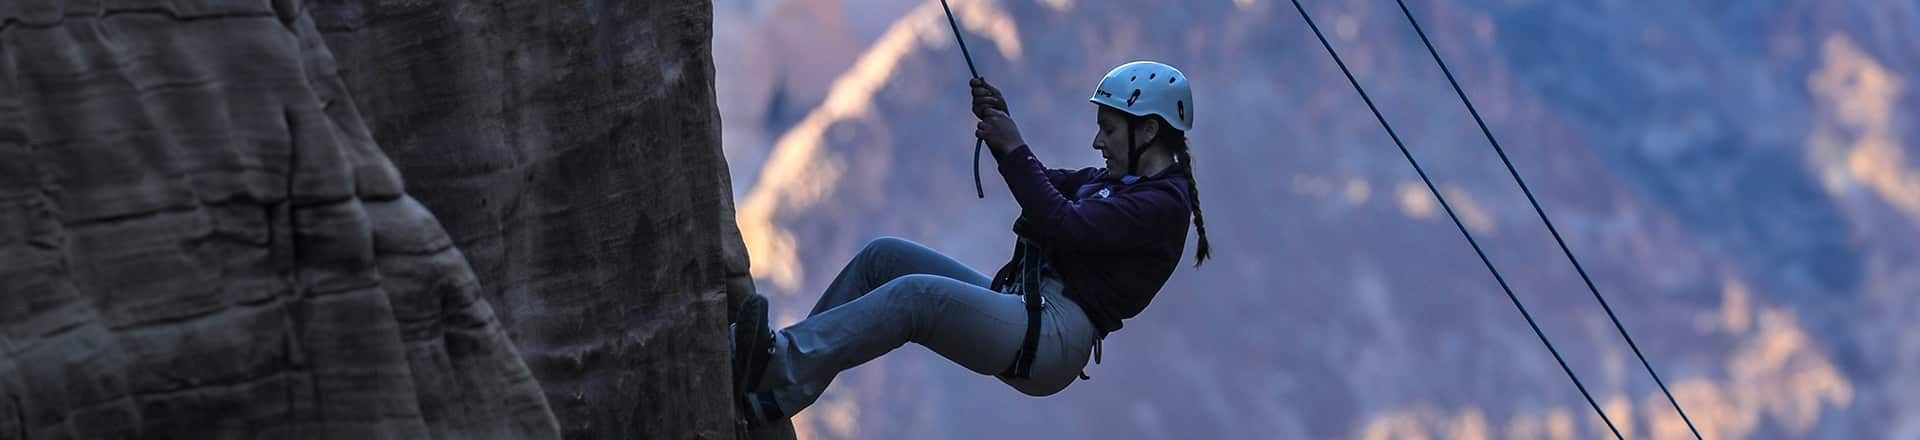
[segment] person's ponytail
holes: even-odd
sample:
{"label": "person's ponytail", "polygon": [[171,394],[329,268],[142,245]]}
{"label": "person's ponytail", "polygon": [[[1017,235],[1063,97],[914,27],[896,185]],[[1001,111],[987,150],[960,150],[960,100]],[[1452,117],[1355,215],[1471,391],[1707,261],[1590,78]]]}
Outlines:
{"label": "person's ponytail", "polygon": [[1192,157],[1183,132],[1167,138],[1167,147],[1171,150],[1178,165],[1184,168],[1184,176],[1188,184],[1188,199],[1192,212],[1192,219],[1198,238],[1195,267],[1199,267],[1203,263],[1210,258],[1210,247],[1204,222],[1204,217],[1200,202],[1199,192],[1195,178],[1195,171],[1192,165]]}

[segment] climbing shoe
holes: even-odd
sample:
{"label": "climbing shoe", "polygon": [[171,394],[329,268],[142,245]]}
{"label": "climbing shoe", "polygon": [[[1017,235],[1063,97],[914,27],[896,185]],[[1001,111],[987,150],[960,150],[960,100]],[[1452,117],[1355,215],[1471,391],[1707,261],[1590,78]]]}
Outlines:
{"label": "climbing shoe", "polygon": [[741,415],[748,418],[753,424],[779,417],[766,403],[772,403],[766,396],[755,397],[750,393],[760,384],[773,350],[773,335],[768,320],[768,301],[763,295],[755,294],[740,305],[735,314],[731,327],[733,390],[736,403]]}

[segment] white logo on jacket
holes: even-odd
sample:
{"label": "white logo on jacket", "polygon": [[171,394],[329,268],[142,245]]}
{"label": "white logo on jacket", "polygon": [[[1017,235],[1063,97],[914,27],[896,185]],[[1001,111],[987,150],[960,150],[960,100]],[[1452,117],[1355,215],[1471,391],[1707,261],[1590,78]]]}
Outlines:
{"label": "white logo on jacket", "polygon": [[1102,188],[1095,194],[1096,198],[1106,198],[1110,196],[1111,192],[1110,188]]}

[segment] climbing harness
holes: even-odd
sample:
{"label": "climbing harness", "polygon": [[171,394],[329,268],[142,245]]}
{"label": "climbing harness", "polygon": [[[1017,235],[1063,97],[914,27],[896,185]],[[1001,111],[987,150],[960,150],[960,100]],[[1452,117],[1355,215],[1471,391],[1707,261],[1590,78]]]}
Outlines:
{"label": "climbing harness", "polygon": [[[1430,191],[1471,246],[1511,301],[1595,412],[1617,438],[1625,438],[1555,348],[1459,218],[1432,181],[1395,132],[1298,0],[1292,0],[1293,5],[1406,159],[1419,175]],[[1527,187],[1514,166],[1443,61],[1403,1],[1395,0],[1458,95],[1478,124],[1480,128],[1557,242],[1622,335],[1673,405],[1692,430],[1694,426],[1639,349],[1635,346],[1623,325],[1605,301],[1547,216],[1535,197]],[[1694,429],[1695,438],[1700,438],[1698,431]]]}
{"label": "climbing harness", "polygon": [[[981,78],[976,69],[953,14],[946,0],[940,0],[948,21],[968,66],[972,78],[977,79]],[[973,174],[977,197],[984,199],[984,193],[979,170],[980,153],[984,143],[984,139],[977,139],[973,155]]]}
{"label": "climbing harness", "polygon": [[1048,304],[1041,285],[1045,265],[1044,248],[1025,234],[1028,228],[1025,218],[1021,217],[1015,220],[1013,229],[1018,237],[1013,258],[1017,263],[1017,270],[1012,272],[1004,270],[997,275],[990,288],[994,290],[1022,296],[1028,316],[1027,325],[1022,344],[1012,364],[999,376],[1010,378],[1030,378],[1037,351],[1044,310]]}
{"label": "climbing harness", "polygon": [[1702,439],[1701,435],[1630,335],[1618,317],[1598,290],[1590,277],[1568,246],[1500,145],[1424,32],[1403,0],[1396,0],[1398,5],[1434,60],[1446,77],[1459,98],[1478,125],[1484,135],[1562,251],[1620,334],[1696,438]]}

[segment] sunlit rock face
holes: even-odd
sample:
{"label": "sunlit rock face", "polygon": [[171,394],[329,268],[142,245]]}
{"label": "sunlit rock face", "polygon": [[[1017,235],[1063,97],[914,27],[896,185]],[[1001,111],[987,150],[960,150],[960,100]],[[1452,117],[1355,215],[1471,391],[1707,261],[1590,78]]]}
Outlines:
{"label": "sunlit rock face", "polygon": [[[1139,437],[1250,438],[1591,438],[1611,436],[1533,335],[1287,2],[1006,1],[952,2],[982,74],[1007,92],[1015,118],[1040,159],[1060,169],[1094,165],[1091,87],[1109,67],[1136,59],[1156,59],[1181,67],[1195,84],[1197,124],[1192,139],[1215,262],[1179,272],[1150,309],[1107,340],[1104,365],[1059,396],[1032,400],[912,347],[851,371],[795,424],[817,438]],[[1920,407],[1899,394],[1919,384],[1914,297],[1920,184],[1911,155],[1917,10],[1887,3],[1790,1],[1703,6],[1438,1],[1409,4],[1596,284],[1707,438],[1872,438],[1920,435]],[[966,69],[937,3],[904,14],[829,88],[823,101],[780,136],[740,206],[740,221],[761,287],[774,291],[782,322],[796,321],[861,244],[878,234],[910,237],[989,272],[1006,258],[1015,209],[988,163],[986,200],[973,199],[968,167],[973,117],[967,113]],[[1692,437],[1565,260],[1394,4],[1307,2],[1321,26],[1536,318],[1623,434],[1655,438]]]}

